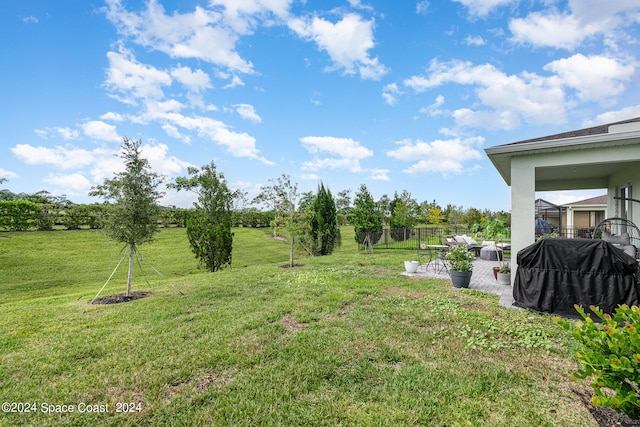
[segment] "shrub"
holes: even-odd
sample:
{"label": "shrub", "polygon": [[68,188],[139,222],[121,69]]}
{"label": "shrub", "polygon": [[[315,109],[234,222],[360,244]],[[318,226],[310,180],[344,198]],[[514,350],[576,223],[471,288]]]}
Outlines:
{"label": "shrub", "polygon": [[11,231],[25,231],[35,227],[42,211],[42,205],[40,204],[25,200],[15,200],[11,201],[0,201],[0,229],[3,229]]}
{"label": "shrub", "polygon": [[574,378],[583,380],[592,377],[591,385],[595,394],[592,400],[595,405],[611,407],[633,418],[640,418],[640,338],[636,326],[640,321],[640,307],[634,306],[620,305],[612,315],[605,313],[597,307],[590,306],[591,311],[602,321],[596,323],[582,307],[576,305],[576,309],[584,320],[573,323],[557,318],[559,324],[571,331],[573,336],[582,346],[577,355],[582,367],[573,374]]}
{"label": "shrub", "polygon": [[471,272],[473,268],[473,264],[472,263],[475,259],[474,254],[468,251],[465,245],[459,245],[454,247],[446,254],[446,258],[450,263],[450,269],[455,271],[464,272]]}

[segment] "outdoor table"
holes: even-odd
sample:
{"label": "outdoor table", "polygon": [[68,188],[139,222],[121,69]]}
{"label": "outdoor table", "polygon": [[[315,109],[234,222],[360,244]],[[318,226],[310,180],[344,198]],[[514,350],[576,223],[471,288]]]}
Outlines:
{"label": "outdoor table", "polygon": [[[433,268],[434,272],[438,273],[444,269],[448,271],[447,265],[444,261],[440,256],[440,253],[448,251],[449,246],[445,245],[431,244],[427,245],[423,244],[420,247],[421,250],[425,250],[428,257],[428,261],[425,266],[425,269],[428,270],[431,265]],[[442,265],[439,264],[442,260]]]}

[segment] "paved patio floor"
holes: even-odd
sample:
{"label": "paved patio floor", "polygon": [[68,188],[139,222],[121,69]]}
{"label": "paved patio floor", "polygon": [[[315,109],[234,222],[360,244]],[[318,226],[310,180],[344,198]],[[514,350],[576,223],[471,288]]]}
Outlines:
{"label": "paved patio floor", "polygon": [[[473,272],[469,288],[501,296],[498,304],[503,307],[512,308],[519,308],[513,305],[513,290],[512,286],[499,285],[493,275],[492,269],[497,266],[497,261],[488,261],[478,258],[473,263]],[[442,261],[441,260],[435,269],[433,263],[427,267],[426,263],[419,266],[417,273],[403,273],[401,274],[413,277],[436,278],[451,281],[447,269],[441,268]]]}

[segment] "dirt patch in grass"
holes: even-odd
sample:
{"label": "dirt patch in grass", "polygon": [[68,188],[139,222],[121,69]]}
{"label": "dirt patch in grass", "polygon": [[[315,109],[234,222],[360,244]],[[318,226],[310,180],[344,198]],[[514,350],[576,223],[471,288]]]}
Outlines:
{"label": "dirt patch in grass", "polygon": [[590,412],[600,427],[640,427],[640,420],[634,420],[623,414],[618,413],[611,408],[592,405],[591,398],[592,396],[587,392],[582,391],[574,387],[572,391],[577,395],[584,405]]}
{"label": "dirt patch in grass", "polygon": [[292,266],[289,264],[281,265],[280,268],[293,268],[302,267],[305,265],[303,264],[295,264],[295,262],[293,266]]}
{"label": "dirt patch in grass", "polygon": [[288,314],[280,320],[280,323],[292,331],[299,331],[305,328],[306,325],[302,323],[296,321],[293,315],[289,314]]}
{"label": "dirt patch in grass", "polygon": [[124,294],[126,293],[113,295],[98,298],[93,301],[93,304],[115,304],[127,302],[147,297],[151,295],[151,292],[137,291],[139,292],[132,292],[128,295]]}

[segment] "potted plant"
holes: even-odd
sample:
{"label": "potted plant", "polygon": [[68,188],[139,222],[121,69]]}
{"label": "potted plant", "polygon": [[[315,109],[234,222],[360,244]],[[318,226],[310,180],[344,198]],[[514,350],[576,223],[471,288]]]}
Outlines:
{"label": "potted plant", "polygon": [[498,271],[496,279],[497,279],[498,283],[498,284],[508,286],[511,284],[511,271],[508,262],[500,261],[501,264]]}
{"label": "potted plant", "polygon": [[450,264],[449,270],[452,281],[454,287],[459,288],[468,288],[471,278],[473,267],[472,262],[475,258],[474,254],[468,251],[465,245],[459,245],[452,248],[446,255],[446,260],[448,260]]}
{"label": "potted plant", "polygon": [[507,286],[511,284],[511,272],[509,262],[505,260],[504,254],[502,250],[499,250],[496,244],[496,250],[498,265],[496,274],[496,279],[498,284]]}

